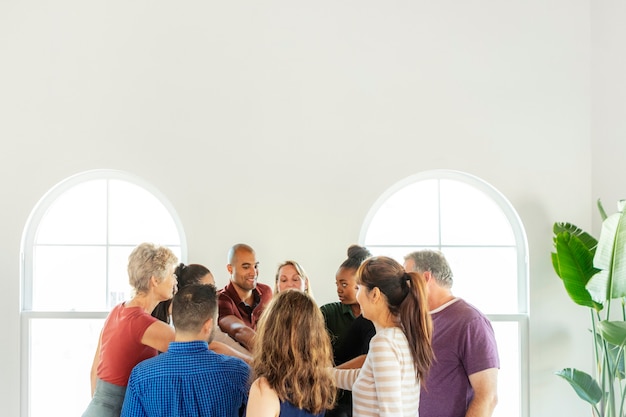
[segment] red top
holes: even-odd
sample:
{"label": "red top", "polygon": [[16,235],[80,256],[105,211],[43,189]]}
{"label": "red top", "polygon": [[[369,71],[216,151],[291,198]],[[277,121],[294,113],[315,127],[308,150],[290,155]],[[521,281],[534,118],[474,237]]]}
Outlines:
{"label": "red top", "polygon": [[97,369],[97,377],[104,381],[120,386],[126,386],[133,367],[140,362],[158,354],[157,350],[140,342],[147,328],[158,319],[145,312],[141,307],[126,307],[121,303],[113,308],[106,320],[103,327],[100,351],[100,358]]}
{"label": "red top", "polygon": [[239,318],[249,327],[256,330],[257,321],[266,306],[272,298],[272,289],[267,285],[258,282],[256,288],[252,290],[254,299],[254,305],[249,306],[242,301],[236,291],[232,283],[230,281],[227,286],[220,291],[218,300],[219,308],[219,317],[233,315]]}

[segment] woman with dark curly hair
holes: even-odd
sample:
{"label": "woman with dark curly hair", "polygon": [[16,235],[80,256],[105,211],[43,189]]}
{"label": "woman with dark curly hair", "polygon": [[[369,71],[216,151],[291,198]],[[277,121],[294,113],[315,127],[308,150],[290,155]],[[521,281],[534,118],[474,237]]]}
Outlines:
{"label": "woman with dark curly hair", "polygon": [[[193,284],[210,284],[215,285],[214,277],[208,268],[200,264],[192,264],[186,265],[180,262],[175,271],[177,277],[179,290]],[[229,336],[218,327],[214,329],[213,340],[208,347],[215,352],[240,358],[248,363],[252,360],[250,352]],[[171,312],[172,298],[159,303],[152,312],[152,316],[157,318],[171,325]]]}
{"label": "woman with dark curly hair", "polygon": [[305,293],[297,290],[286,290],[275,295],[261,317],[257,332],[252,367],[255,378],[250,390],[246,413],[247,417],[300,417],[323,416],[326,410],[332,408],[335,400],[336,390],[332,372],[332,354],[329,337],[326,332],[323,317],[315,301]]}
{"label": "woman with dark curly hair", "polygon": [[[343,365],[358,357],[367,353],[369,349],[369,343],[375,332],[374,326],[371,321],[363,317],[356,295],[357,290],[356,273],[361,263],[372,255],[367,248],[357,245],[351,245],[347,251],[347,257],[341,264],[336,272],[335,281],[339,301],[326,304],[321,307],[321,311],[324,317],[327,331],[331,339],[335,365]],[[333,410],[326,413],[326,417],[352,417],[352,393],[348,390],[338,390],[337,403]]]}

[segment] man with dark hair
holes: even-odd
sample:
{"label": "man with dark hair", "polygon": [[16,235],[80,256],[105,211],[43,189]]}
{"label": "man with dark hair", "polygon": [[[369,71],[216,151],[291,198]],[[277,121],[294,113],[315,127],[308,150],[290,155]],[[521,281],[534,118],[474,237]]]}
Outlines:
{"label": "man with dark hair", "polygon": [[167,352],[137,364],[131,374],[125,396],[121,417],[143,417],[184,415],[189,416],[240,416],[247,401],[249,367],[240,359],[215,353],[209,350],[208,343],[212,340],[217,320],[217,291],[213,285],[193,284],[180,290],[174,297],[172,304],[172,317],[176,335]]}
{"label": "man with dark hair", "polygon": [[258,282],[258,263],[255,252],[249,245],[240,243],[233,246],[229,251],[227,269],[230,275],[230,280],[227,286],[219,292],[219,324],[220,328],[247,349],[252,352],[254,338],[256,334],[256,325],[265,307],[273,297],[272,289],[267,285]]}
{"label": "man with dark hair", "polygon": [[452,293],[453,275],[446,258],[441,252],[430,250],[420,250],[406,255],[404,265],[406,271],[415,271],[422,274],[427,284],[428,304],[433,323],[432,344],[435,358],[421,391],[419,413],[420,417],[491,417],[497,402],[497,382],[499,359],[494,332],[490,322],[484,314],[463,299],[455,297]]}

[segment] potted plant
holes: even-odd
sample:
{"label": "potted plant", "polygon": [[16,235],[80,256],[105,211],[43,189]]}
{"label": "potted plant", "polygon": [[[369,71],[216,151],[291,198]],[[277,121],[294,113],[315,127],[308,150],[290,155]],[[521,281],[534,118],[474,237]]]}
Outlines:
{"label": "potted plant", "polygon": [[598,205],[603,221],[599,240],[571,223],[555,223],[553,229],[554,252],[552,254],[552,263],[557,274],[561,279],[570,298],[577,304],[590,309],[591,326],[590,331],[593,340],[595,365],[593,376],[583,371],[572,368],[566,368],[555,373],[570,384],[581,399],[591,404],[593,415],[597,417],[623,417],[626,412],[625,404],[626,392],[624,360],[626,341],[626,214],[624,210],[625,200],[618,202],[618,212],[607,217],[600,201]]}

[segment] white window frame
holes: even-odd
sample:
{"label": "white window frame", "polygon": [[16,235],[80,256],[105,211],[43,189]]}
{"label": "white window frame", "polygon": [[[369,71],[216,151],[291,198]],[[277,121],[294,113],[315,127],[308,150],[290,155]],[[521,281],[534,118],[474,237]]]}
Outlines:
{"label": "white window frame", "polygon": [[[158,189],[148,182],[137,176],[123,171],[107,169],[97,169],[76,174],[62,181],[49,190],[38,202],[29,217],[23,232],[21,244],[20,263],[21,290],[20,299],[20,329],[21,333],[20,366],[20,414],[24,417],[31,416],[30,395],[31,391],[30,386],[31,359],[30,354],[30,340],[31,320],[38,319],[105,319],[110,311],[33,311],[33,249],[37,230],[49,207],[62,195],[73,187],[85,182],[95,180],[119,180],[131,183],[146,190],[161,202],[171,216],[180,238],[180,244],[181,262],[186,262],[188,252],[185,232],[181,221],[174,207],[166,197]],[[88,374],[89,370],[86,370],[86,382]],[[158,242],[165,245],[169,242]]]}
{"label": "white window frame", "polygon": [[[517,276],[518,314],[485,314],[493,322],[516,322],[519,329],[519,350],[520,354],[519,369],[521,391],[520,396],[520,417],[529,417],[529,302],[528,298],[529,272],[528,242],[522,222],[514,208],[507,198],[495,188],[482,179],[464,172],[444,169],[426,171],[414,174],[394,184],[382,193],[369,210],[363,222],[359,237],[360,244],[364,246],[368,229],[377,212],[390,197],[400,190],[416,182],[428,180],[452,180],[464,183],[471,186],[484,193],[494,201],[503,212],[511,227],[514,237],[517,254]],[[445,252],[446,246],[439,241],[438,249]],[[397,248],[405,245],[392,245]]]}

